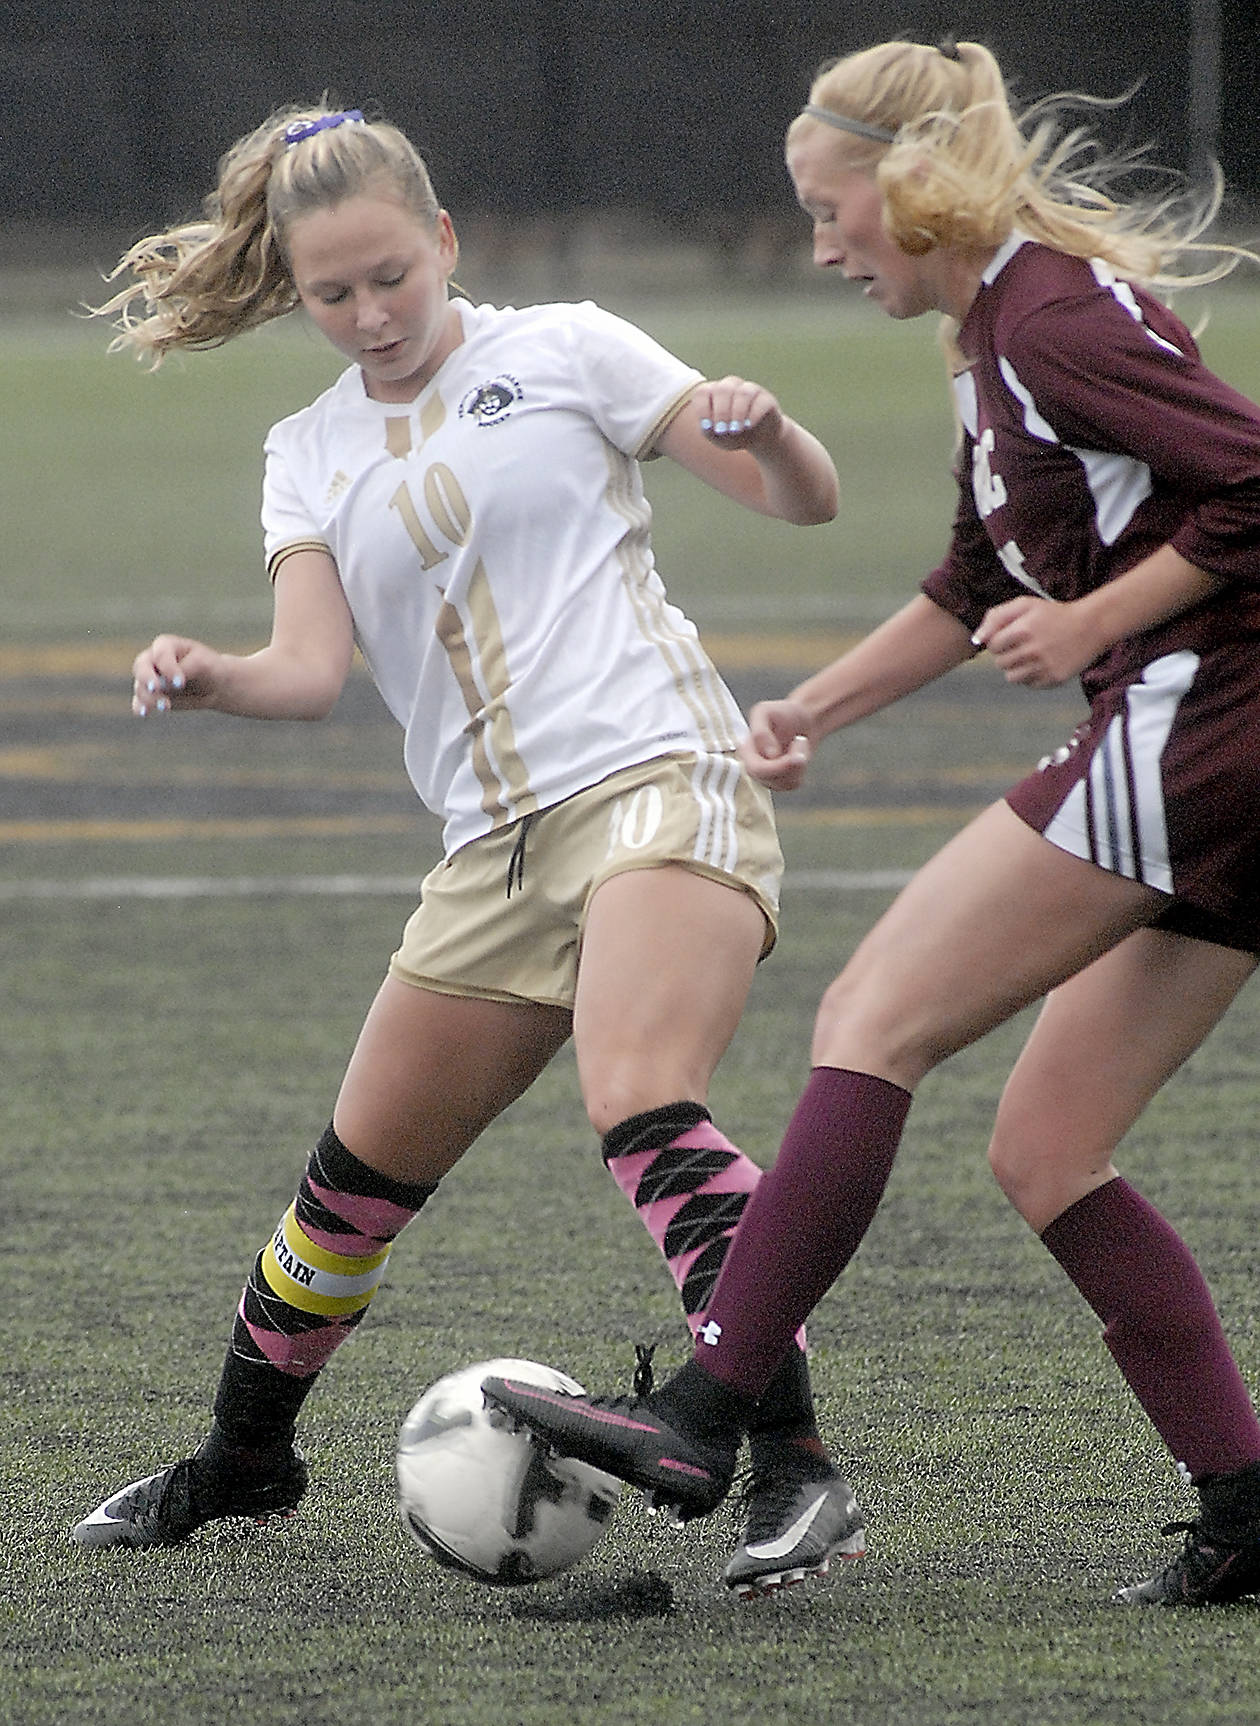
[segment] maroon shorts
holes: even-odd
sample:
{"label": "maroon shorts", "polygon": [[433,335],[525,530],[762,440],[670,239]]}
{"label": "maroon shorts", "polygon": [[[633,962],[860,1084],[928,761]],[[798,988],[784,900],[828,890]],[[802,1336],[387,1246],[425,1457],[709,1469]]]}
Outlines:
{"label": "maroon shorts", "polygon": [[1138,680],[1100,693],[1074,737],[1006,795],[1015,814],[1063,850],[1170,895],[1170,903],[1156,926],[1260,954],[1260,654],[1254,641],[1217,647],[1203,657],[1186,650],[1170,653],[1146,666]]}

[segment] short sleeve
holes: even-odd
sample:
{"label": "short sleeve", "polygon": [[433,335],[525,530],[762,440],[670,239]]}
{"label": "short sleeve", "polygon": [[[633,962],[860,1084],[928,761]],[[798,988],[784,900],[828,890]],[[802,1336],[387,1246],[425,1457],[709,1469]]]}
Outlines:
{"label": "short sleeve", "polygon": [[278,428],[273,428],[264,445],[264,468],[261,517],[264,539],[264,552],[268,574],[273,575],[280,556],[295,550],[309,548],[330,550],[327,538],[320,530],[304,502],[285,455]]}
{"label": "short sleeve", "polygon": [[677,358],[640,328],[588,301],[572,307],[569,333],[588,412],[610,442],[626,454],[641,458],[699,382],[704,374]]}

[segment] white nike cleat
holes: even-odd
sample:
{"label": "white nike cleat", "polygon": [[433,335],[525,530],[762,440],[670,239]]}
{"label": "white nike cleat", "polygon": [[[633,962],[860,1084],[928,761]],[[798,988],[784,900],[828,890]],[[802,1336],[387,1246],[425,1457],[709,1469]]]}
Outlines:
{"label": "white nike cleat", "polygon": [[307,1485],[307,1466],[297,1450],[286,1450],[272,1471],[250,1477],[216,1475],[200,1467],[200,1453],[129,1485],[110,1497],[72,1529],[71,1539],[83,1547],[145,1547],[177,1545],[209,1521],[229,1516],[259,1522],[292,1517]]}
{"label": "white nike cleat", "polygon": [[837,1472],[807,1475],[788,1465],[782,1469],[764,1467],[754,1472],[744,1493],[747,1515],[744,1539],[724,1570],[725,1585],[743,1599],[753,1599],[827,1573],[832,1556],[855,1560],[865,1552],[864,1521],[851,1488]]}

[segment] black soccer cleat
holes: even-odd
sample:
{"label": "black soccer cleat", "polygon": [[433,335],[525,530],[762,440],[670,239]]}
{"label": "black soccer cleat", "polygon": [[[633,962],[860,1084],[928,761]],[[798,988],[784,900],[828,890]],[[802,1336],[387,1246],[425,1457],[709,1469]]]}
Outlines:
{"label": "black soccer cleat", "polygon": [[243,1472],[209,1469],[202,1460],[205,1444],[192,1456],[120,1490],[73,1528],[71,1539],[83,1547],[125,1547],[134,1548],[178,1545],[211,1520],[238,1518],[260,1523],[292,1517],[307,1487],[308,1468],[299,1451],[292,1447],[279,1456],[274,1470]]}
{"label": "black soccer cleat", "polygon": [[1260,1592],[1260,1463],[1251,1463],[1233,1472],[1203,1476],[1196,1482],[1202,1510],[1196,1521],[1170,1523],[1161,1531],[1165,1534],[1184,1533],[1183,1549],[1148,1580],[1119,1589],[1114,1600],[1127,1604],[1196,1607],[1231,1603]]}
{"label": "black soccer cleat", "polygon": [[743,1494],[746,1516],[743,1540],[722,1574],[725,1585],[742,1599],[754,1599],[803,1582],[807,1577],[826,1575],[832,1558],[856,1559],[865,1553],[864,1520],[852,1490],[836,1470],[823,1461],[809,1468],[787,1455],[753,1470]]}
{"label": "black soccer cleat", "polygon": [[1114,1597],[1119,1603],[1173,1607],[1199,1607],[1231,1603],[1260,1592],[1260,1538],[1236,1544],[1206,1534],[1200,1522],[1166,1524],[1163,1534],[1185,1533],[1183,1548],[1150,1579],[1119,1589]]}
{"label": "black soccer cleat", "polygon": [[725,1497],[734,1475],[737,1445],[690,1440],[670,1426],[654,1408],[653,1399],[642,1397],[601,1398],[569,1395],[519,1381],[490,1377],[482,1385],[485,1399],[543,1438],[557,1452],[592,1465],[650,1494],[657,1508],[673,1510],[681,1521],[709,1514]]}

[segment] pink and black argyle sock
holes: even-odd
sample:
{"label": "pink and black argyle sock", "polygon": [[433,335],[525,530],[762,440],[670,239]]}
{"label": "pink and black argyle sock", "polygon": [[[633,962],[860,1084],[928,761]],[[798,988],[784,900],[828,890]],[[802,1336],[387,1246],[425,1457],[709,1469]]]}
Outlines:
{"label": "pink and black argyle sock", "polygon": [[[732,1236],[763,1171],[716,1128],[706,1107],[684,1099],[631,1117],[613,1128],[602,1141],[604,1162],[665,1258],[681,1296],[687,1322],[693,1336],[704,1326],[709,1302]],[[757,1407],[753,1422],[757,1431],[803,1441],[817,1436],[802,1331]]]}
{"label": "pink and black argyle sock", "polygon": [[217,1423],[240,1442],[258,1442],[290,1429],[320,1369],[361,1320],[382,1279],[394,1239],[434,1192],[434,1186],[398,1182],[382,1175],[352,1155],[329,1126],[311,1156],[295,1200],[257,1260],[242,1295],[215,1405]]}

